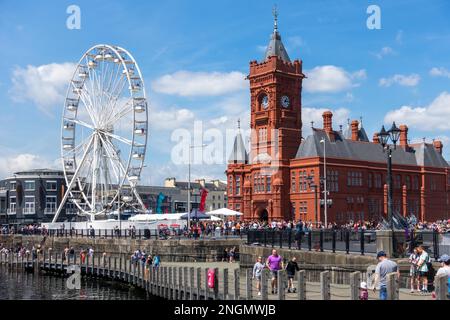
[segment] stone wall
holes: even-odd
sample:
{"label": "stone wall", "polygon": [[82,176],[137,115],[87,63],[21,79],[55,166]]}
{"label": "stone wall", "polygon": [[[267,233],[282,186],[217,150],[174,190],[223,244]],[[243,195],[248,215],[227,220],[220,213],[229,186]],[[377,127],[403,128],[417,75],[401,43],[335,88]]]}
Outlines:
{"label": "stone wall", "polygon": [[62,238],[49,237],[45,238],[41,236],[0,235],[0,244],[11,248],[24,245],[29,248],[40,245],[47,250],[52,247],[52,252],[61,254],[65,247],[73,247],[77,253],[82,249],[94,248],[94,253],[101,253],[106,252],[108,256],[130,255],[137,249],[145,250],[148,253],[159,254],[163,261],[181,262],[190,261],[216,261],[219,255],[221,257],[225,248],[236,247],[236,251],[239,252],[239,246],[245,241],[241,239],[213,240],[146,240],[132,239],[128,238],[124,239],[86,238]]}

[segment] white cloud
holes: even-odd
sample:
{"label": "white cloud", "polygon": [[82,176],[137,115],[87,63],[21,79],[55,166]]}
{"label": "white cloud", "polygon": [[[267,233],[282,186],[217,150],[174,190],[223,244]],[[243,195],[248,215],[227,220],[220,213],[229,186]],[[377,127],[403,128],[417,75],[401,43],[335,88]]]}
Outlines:
{"label": "white cloud", "polygon": [[443,67],[438,67],[440,68],[434,67],[430,70],[429,74],[432,76],[439,77],[439,76],[444,77],[450,78],[450,71]]}
{"label": "white cloud", "polygon": [[248,84],[243,73],[235,71],[227,73],[215,72],[208,73],[204,72],[179,71],[172,74],[167,74],[152,82],[152,89],[157,92],[174,95],[185,96],[217,96],[242,90],[248,88]]}
{"label": "white cloud", "polygon": [[307,78],[303,81],[303,86],[306,92],[315,93],[334,93],[344,91],[360,85],[354,82],[354,80],[359,79],[364,79],[367,77],[366,72],[364,69],[351,73],[348,72],[342,68],[331,65],[326,65],[324,66],[317,66],[311,70],[305,71]]}
{"label": "white cloud", "polygon": [[0,158],[0,177],[6,177],[11,175],[16,172],[21,171],[40,168],[55,168],[57,162],[51,162],[38,155],[26,153],[23,154],[8,156]]}
{"label": "white cloud", "polygon": [[387,47],[383,47],[379,52],[373,53],[372,54],[379,59],[383,59],[383,57],[394,54],[395,52],[391,47],[385,46]]}
{"label": "white cloud", "polygon": [[23,102],[30,101],[36,105],[39,109],[47,113],[50,113],[51,108],[57,105],[62,105],[65,97],[65,91],[75,69],[76,65],[72,63],[53,63],[45,65],[37,66],[29,65],[25,68],[17,67],[13,70],[12,79],[13,86],[10,90],[10,94],[13,101],[18,102]]}
{"label": "white cloud", "polygon": [[432,101],[428,106],[422,107],[401,106],[400,108],[388,112],[384,119],[385,123],[392,123],[392,121],[396,121],[398,123],[404,123],[411,127],[414,127],[420,130],[425,131],[446,130],[450,130],[450,93],[446,92],[442,92],[439,96]]}
{"label": "white cloud", "polygon": [[333,129],[337,131],[339,130],[339,125],[343,125],[347,123],[347,119],[349,118],[350,114],[350,110],[346,108],[339,108],[335,110],[332,110],[328,108],[321,108],[303,107],[302,110],[303,135],[305,137],[311,133],[311,121],[314,121],[314,128],[323,128],[323,118],[322,116],[325,111],[330,111],[333,113],[333,117],[332,121],[333,125]]}
{"label": "white cloud", "polygon": [[194,119],[194,113],[188,109],[184,108],[178,109],[176,107],[172,107],[167,110],[153,110],[149,119],[150,130],[170,130],[175,129],[180,127],[184,127],[189,124],[191,124]]}
{"label": "white cloud", "polygon": [[388,78],[381,78],[379,81],[379,86],[388,87],[389,87],[394,84],[397,84],[403,86],[410,86],[410,87],[418,85],[419,81],[420,81],[420,77],[418,74],[404,75],[398,74],[396,74]]}

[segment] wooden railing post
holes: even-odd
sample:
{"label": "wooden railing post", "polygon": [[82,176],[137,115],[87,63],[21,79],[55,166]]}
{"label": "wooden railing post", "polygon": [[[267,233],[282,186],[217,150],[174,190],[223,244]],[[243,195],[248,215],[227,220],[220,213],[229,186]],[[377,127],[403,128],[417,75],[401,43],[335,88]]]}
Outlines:
{"label": "wooden railing post", "polygon": [[252,292],[253,294],[252,285],[252,269],[246,269],[246,300],[252,300]]}
{"label": "wooden railing post", "polygon": [[214,295],[214,300],[218,300],[219,298],[219,270],[220,269],[216,268],[214,270],[214,291],[213,289]]}
{"label": "wooden railing post", "polygon": [[235,300],[240,300],[240,269],[238,268],[234,270],[234,296]]}
{"label": "wooden railing post", "polygon": [[264,300],[268,300],[268,281],[270,278],[270,273],[268,269],[263,269],[261,275],[261,299]]}
{"label": "wooden railing post", "polygon": [[205,279],[204,286],[204,300],[208,300],[209,296],[208,278],[208,272],[209,268],[205,268],[204,271],[204,281]]}
{"label": "wooden railing post", "polygon": [[330,272],[328,271],[324,271],[320,273],[320,282],[321,300],[330,300],[331,296],[330,291]]}
{"label": "wooden railing post", "polygon": [[188,267],[183,267],[183,296],[184,300],[187,300],[188,282]]}
{"label": "wooden railing post", "polygon": [[448,300],[447,295],[448,297],[448,276],[444,274],[435,277],[434,282],[435,286],[436,300]]}
{"label": "wooden railing post", "polygon": [[277,280],[277,284],[278,300],[285,300],[285,286],[287,275],[286,271],[284,270],[278,270],[277,273],[278,273]]}
{"label": "wooden railing post", "polygon": [[361,272],[357,271],[356,272],[352,272],[350,275],[350,294],[351,300],[358,300],[359,298],[359,289],[361,278]]}
{"label": "wooden railing post", "polygon": [[398,277],[396,272],[392,272],[392,273],[387,274],[386,278],[387,296],[387,300],[399,300],[399,286]]}
{"label": "wooden railing post", "polygon": [[194,271],[194,267],[190,267],[189,270],[190,283],[189,281],[190,286],[189,290],[190,300],[194,300]]}
{"label": "wooden railing post", "polygon": [[197,271],[196,276],[196,296],[197,294],[196,300],[200,300],[201,288],[201,267],[199,267],[195,270]]}
{"label": "wooden railing post", "polygon": [[227,300],[228,298],[228,268],[224,268],[223,273],[223,300]]}
{"label": "wooden railing post", "polygon": [[298,296],[298,300],[306,300],[306,272],[305,270],[301,270],[297,273],[298,289],[298,293],[297,291]]}

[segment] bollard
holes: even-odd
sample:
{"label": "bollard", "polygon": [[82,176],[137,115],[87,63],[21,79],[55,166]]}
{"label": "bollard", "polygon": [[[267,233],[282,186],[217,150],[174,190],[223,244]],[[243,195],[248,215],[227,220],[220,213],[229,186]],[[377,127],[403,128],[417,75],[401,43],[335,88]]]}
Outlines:
{"label": "bollard", "polygon": [[448,284],[449,286],[448,280],[448,276],[444,274],[437,276],[434,280],[435,286],[436,300],[448,300]]}
{"label": "bollard", "polygon": [[238,268],[234,270],[234,299],[236,300],[240,300],[240,269]]}
{"label": "bollard", "polygon": [[194,300],[194,267],[190,267],[189,270],[190,286],[189,290],[189,294],[190,300]]}
{"label": "bollard", "polygon": [[117,278],[116,277],[117,263],[117,257],[114,257],[114,266],[113,275],[113,279]]}
{"label": "bollard", "polygon": [[196,293],[197,295],[196,300],[200,300],[201,286],[201,269],[199,266],[197,269],[197,277],[196,281],[197,279]]}
{"label": "bollard", "polygon": [[298,293],[297,291],[298,296],[298,300],[306,300],[306,272],[305,270],[301,270],[297,273],[298,289]]}
{"label": "bollard", "polygon": [[224,268],[223,273],[223,300],[227,300],[228,298],[228,268]]}
{"label": "bollard", "polygon": [[387,274],[386,278],[387,300],[399,300],[399,288],[398,277],[396,272],[391,273]]}
{"label": "bollard", "polygon": [[108,269],[107,274],[109,279],[111,272],[111,257],[108,257]]}
{"label": "bollard", "polygon": [[350,294],[351,300],[359,300],[359,289],[361,278],[361,272],[357,271],[356,272],[352,272],[350,275]]}
{"label": "bollard", "polygon": [[270,278],[270,273],[268,269],[263,269],[261,275],[261,299],[264,300],[268,300],[268,281]]}
{"label": "bollard", "polygon": [[331,296],[330,291],[330,272],[328,271],[324,271],[320,273],[320,286],[321,296],[321,300],[330,300]]}
{"label": "bollard", "polygon": [[277,273],[277,286],[278,300],[285,300],[285,285],[287,278],[287,274],[285,270],[278,270]]}
{"label": "bollard", "polygon": [[246,269],[246,300],[251,300],[252,298],[252,269]]}

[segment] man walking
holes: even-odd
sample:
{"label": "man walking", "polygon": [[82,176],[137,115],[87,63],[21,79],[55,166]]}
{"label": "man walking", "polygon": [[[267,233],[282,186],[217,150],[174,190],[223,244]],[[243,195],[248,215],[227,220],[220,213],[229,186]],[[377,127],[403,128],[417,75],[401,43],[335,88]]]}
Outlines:
{"label": "man walking", "polygon": [[272,249],[272,255],[267,258],[266,264],[269,269],[271,273],[271,280],[272,294],[276,293],[277,287],[277,283],[278,271],[284,268],[282,257],[278,254],[276,249]]}
{"label": "man walking", "polygon": [[399,269],[397,263],[391,260],[386,257],[386,253],[383,251],[379,251],[377,254],[377,259],[379,262],[376,267],[375,272],[375,279],[373,285],[373,291],[375,292],[379,282],[380,292],[379,296],[380,300],[387,300],[387,275],[390,273],[396,272],[398,277],[400,276]]}

